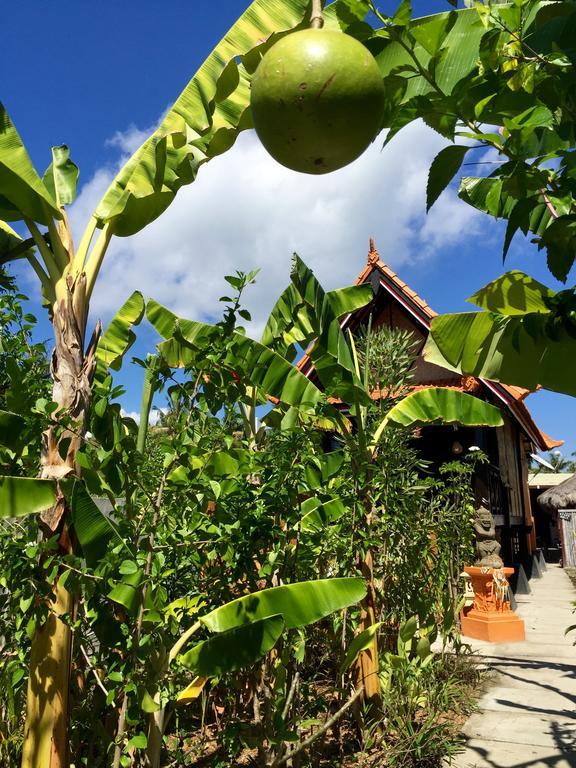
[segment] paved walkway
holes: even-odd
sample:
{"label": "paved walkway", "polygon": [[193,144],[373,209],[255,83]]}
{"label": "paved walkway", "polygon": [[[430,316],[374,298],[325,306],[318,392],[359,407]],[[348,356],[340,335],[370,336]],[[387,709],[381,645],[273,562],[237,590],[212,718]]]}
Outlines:
{"label": "paved walkway", "polygon": [[525,620],[526,642],[495,645],[472,640],[472,645],[484,658],[489,669],[493,671],[492,681],[479,703],[479,710],[466,723],[464,731],[468,739],[466,751],[457,757],[453,763],[456,768],[576,768],[576,647],[572,645],[576,634],[564,635],[565,629],[576,622],[576,615],[571,614],[571,603],[576,600],[576,593],[567,575],[557,566],[549,565],[542,578],[530,580],[531,595],[517,596],[517,612]]}

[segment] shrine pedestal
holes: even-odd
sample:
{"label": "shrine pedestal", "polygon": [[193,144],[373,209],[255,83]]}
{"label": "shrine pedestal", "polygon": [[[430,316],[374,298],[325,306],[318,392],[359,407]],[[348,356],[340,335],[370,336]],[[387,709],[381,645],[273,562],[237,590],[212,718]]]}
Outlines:
{"label": "shrine pedestal", "polygon": [[508,595],[508,577],[514,573],[514,568],[505,568],[497,569],[478,566],[469,566],[464,569],[471,579],[474,596],[474,603],[472,608],[462,615],[461,622],[463,636],[495,643],[501,643],[521,641],[525,639],[524,622],[511,610]]}

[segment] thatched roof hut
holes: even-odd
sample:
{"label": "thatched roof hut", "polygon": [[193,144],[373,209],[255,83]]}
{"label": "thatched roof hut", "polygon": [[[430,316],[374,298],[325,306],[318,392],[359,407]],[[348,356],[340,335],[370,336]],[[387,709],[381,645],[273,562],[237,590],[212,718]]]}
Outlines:
{"label": "thatched roof hut", "polygon": [[554,511],[560,509],[576,509],[576,474],[574,474],[563,482],[546,490],[538,496],[537,502],[545,509],[549,511]]}

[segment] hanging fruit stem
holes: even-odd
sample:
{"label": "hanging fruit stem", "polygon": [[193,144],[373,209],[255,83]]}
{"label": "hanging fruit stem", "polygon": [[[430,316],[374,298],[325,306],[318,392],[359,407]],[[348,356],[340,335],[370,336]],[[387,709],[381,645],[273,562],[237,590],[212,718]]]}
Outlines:
{"label": "hanging fruit stem", "polygon": [[310,21],[310,27],[313,29],[321,29],[324,24],[324,20],[322,12],[322,0],[312,0],[311,14]]}

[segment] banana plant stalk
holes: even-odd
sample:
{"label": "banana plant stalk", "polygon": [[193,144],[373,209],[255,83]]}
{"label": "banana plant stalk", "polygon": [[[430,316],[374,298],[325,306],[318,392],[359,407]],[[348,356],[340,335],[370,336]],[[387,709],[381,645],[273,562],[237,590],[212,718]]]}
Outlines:
{"label": "banana plant stalk", "polygon": [[[379,675],[378,633],[374,633],[370,643],[359,654],[355,662],[355,675],[357,686],[363,689],[362,697],[374,714],[381,709],[381,689]],[[364,632],[377,623],[376,589],[375,585],[372,549],[368,548],[359,556],[359,568],[366,582],[367,592],[361,604],[359,633]],[[368,407],[357,402],[354,409],[356,418],[357,432],[356,445],[351,446],[358,472],[364,479],[364,489],[368,490],[370,482],[370,467],[374,453],[372,446],[367,445],[367,425]],[[369,393],[369,373],[371,326],[372,319],[370,315],[367,332],[367,346],[363,371],[361,370],[355,342],[352,332],[348,334],[357,378],[362,381],[365,391]],[[363,508],[365,531],[369,532],[372,526],[373,510],[369,494],[363,493],[359,502]],[[347,430],[345,440],[353,440]]]}
{"label": "banana plant stalk", "polygon": [[[89,255],[88,250],[91,238],[86,238],[76,253],[64,207],[74,196],[78,170],[69,159],[67,148],[53,148],[53,161],[47,175],[54,188],[56,207],[52,212],[45,204],[48,237],[44,236],[32,220],[26,219],[31,236],[44,264],[37,263],[37,271],[41,276],[45,297],[50,303],[50,313],[54,334],[54,347],[51,359],[51,371],[53,380],[52,397],[55,406],[50,425],[42,436],[41,465],[40,478],[56,482],[57,502],[39,515],[44,538],[57,537],[59,551],[64,554],[72,553],[73,547],[66,524],[67,504],[59,485],[63,478],[80,474],[75,458],[85,433],[96,361],[95,354],[101,328],[97,326],[87,346],[85,342],[89,294],[109,238],[108,230],[103,232]],[[69,700],[69,684],[72,637],[68,622],[74,613],[74,598],[60,583],[58,576],[52,586],[53,598],[48,604],[49,619],[37,628],[32,642],[22,762],[22,768],[65,767],[69,761],[67,731]]]}

